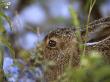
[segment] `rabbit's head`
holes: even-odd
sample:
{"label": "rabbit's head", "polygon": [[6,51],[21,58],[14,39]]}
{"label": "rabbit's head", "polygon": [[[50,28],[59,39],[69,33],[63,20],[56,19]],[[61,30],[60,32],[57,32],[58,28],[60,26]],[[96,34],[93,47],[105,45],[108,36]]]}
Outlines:
{"label": "rabbit's head", "polygon": [[[44,41],[44,58],[46,59],[53,60],[55,63],[60,65],[68,62],[71,56],[72,54],[73,56],[73,60],[76,65],[79,62],[77,61],[79,58],[79,48],[78,43],[79,43],[77,39],[75,31],[78,29],[72,28],[59,28],[49,33],[48,34],[45,38]],[[95,45],[100,42],[103,42],[103,40],[110,36],[110,17],[106,17],[108,18],[103,18],[95,21],[91,23],[88,26],[87,24],[88,30],[88,32],[87,37],[85,37],[86,35],[86,26],[82,28],[81,33],[81,37],[84,38],[88,38],[86,43],[88,47],[89,45],[89,43],[93,45]]]}
{"label": "rabbit's head", "polygon": [[69,62],[69,58],[70,60],[72,56],[73,59],[71,60],[75,62],[74,63],[73,65],[76,65],[80,62],[76,61],[79,60],[79,56],[78,43],[77,38],[75,36],[74,29],[72,28],[61,28],[57,29],[49,33],[45,38],[44,43],[45,41],[44,52],[44,58],[50,60],[54,61],[56,65],[62,66],[60,65],[68,64]]}

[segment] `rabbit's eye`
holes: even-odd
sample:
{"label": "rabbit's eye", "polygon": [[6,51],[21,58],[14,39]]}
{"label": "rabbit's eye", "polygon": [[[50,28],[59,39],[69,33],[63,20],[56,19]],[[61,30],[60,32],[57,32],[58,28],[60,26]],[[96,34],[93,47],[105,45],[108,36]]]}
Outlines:
{"label": "rabbit's eye", "polygon": [[56,47],[56,41],[52,40],[49,40],[48,45],[48,46],[52,48]]}

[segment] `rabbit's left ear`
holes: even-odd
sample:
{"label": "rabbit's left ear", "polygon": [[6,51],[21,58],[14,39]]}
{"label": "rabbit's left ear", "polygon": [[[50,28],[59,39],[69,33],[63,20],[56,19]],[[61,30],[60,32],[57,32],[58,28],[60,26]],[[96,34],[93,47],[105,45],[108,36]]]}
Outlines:
{"label": "rabbit's left ear", "polygon": [[[103,18],[95,21],[91,23],[88,25],[87,24],[88,30],[88,34],[86,35],[86,29],[82,30],[81,33],[81,35],[84,39],[85,37],[86,36],[87,36],[87,42],[97,42],[102,40],[109,36],[110,36],[110,17],[106,17],[108,18]],[[84,27],[86,28],[86,26]]]}

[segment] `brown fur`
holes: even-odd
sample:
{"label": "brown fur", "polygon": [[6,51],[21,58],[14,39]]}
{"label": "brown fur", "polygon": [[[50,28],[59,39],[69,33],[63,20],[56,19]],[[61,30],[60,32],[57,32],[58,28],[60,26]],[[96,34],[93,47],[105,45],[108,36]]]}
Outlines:
{"label": "brown fur", "polygon": [[[78,66],[80,59],[80,54],[79,50],[78,41],[76,37],[75,32],[78,29],[70,28],[61,28],[57,29],[49,33],[48,34],[45,38],[44,43],[44,53],[43,55],[44,59],[49,60],[51,60],[55,62],[55,66],[54,66],[46,72],[45,76],[47,80],[47,82],[51,82],[56,79],[57,79],[57,76],[62,74],[64,71],[64,67],[69,65],[71,64],[74,68],[74,66]],[[87,50],[97,50],[101,52],[102,52],[102,53],[104,57],[107,61],[108,62],[110,62],[110,31],[109,33],[110,29],[110,17],[102,19],[100,19],[94,22],[89,24],[88,27],[89,32],[88,33],[88,42],[93,42],[97,41],[97,44],[91,45],[87,45]],[[82,31],[81,29],[82,36],[84,39],[86,32],[84,28]]]}

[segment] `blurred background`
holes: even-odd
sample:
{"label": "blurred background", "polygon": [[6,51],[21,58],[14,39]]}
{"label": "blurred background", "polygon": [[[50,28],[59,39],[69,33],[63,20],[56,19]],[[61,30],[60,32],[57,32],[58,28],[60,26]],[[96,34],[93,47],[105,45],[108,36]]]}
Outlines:
{"label": "blurred background", "polygon": [[[76,12],[78,20],[79,20],[80,26],[86,24],[87,20],[88,12],[89,12],[90,0],[27,0],[4,0],[9,4],[8,8],[5,8],[4,10],[5,14],[9,16],[11,19],[13,23],[13,29],[17,34],[16,33],[16,38],[14,38],[15,34],[13,37],[16,42],[17,46],[21,47],[28,50],[29,49],[31,49],[36,46],[35,43],[36,43],[43,38],[48,31],[59,27],[59,28],[72,26],[72,19],[69,8],[72,7],[75,12]],[[102,17],[106,17],[110,15],[110,0],[96,0],[96,2],[94,6],[91,14],[90,21],[98,19]],[[9,24],[6,22],[4,23],[5,27],[8,32],[11,33]]]}
{"label": "blurred background", "polygon": [[[88,11],[89,13],[90,0],[4,0],[2,1],[8,2],[6,3],[10,6],[6,6],[3,10],[4,13],[11,18],[12,25],[13,27],[13,31],[11,31],[10,26],[7,21],[4,20],[4,26],[11,40],[11,42],[15,50],[15,54],[18,54],[19,50],[23,50],[21,49],[27,50],[31,50],[36,47],[37,44],[42,41],[46,34],[50,31],[56,28],[58,28],[69,27],[74,26],[72,20],[70,9],[74,9],[73,10],[77,15],[77,17],[79,21],[79,26],[84,25],[87,23]],[[96,2],[92,10],[91,16],[90,17],[90,21],[96,20],[100,18],[110,16],[110,0],[96,0]],[[13,60],[9,60],[9,52],[6,48],[6,54],[5,52],[7,58],[4,62],[4,69],[6,73],[9,73],[12,68],[7,68],[11,63],[12,65]],[[14,67],[14,70],[10,72],[13,73],[19,74],[15,71],[16,70],[18,70],[18,68]],[[10,81],[11,82],[16,82],[12,77]],[[35,82],[33,81],[24,81],[27,82]],[[13,76],[13,77],[17,78],[17,75]],[[19,82],[25,82],[23,81],[25,80],[21,81]],[[0,0],[1,2],[2,0]]]}

